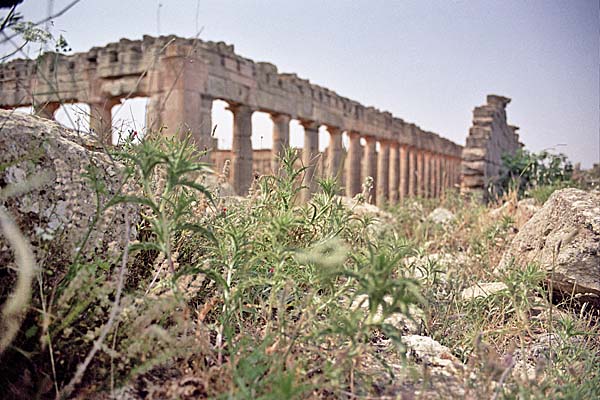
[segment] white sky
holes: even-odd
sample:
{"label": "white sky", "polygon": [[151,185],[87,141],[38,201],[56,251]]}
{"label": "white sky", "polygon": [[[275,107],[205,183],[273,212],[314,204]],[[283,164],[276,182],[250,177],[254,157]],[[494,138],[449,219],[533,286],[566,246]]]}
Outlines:
{"label": "white sky", "polygon": [[[299,1],[233,0],[84,0],[54,22],[52,33],[64,35],[74,51],[84,51],[122,38],[139,39],[144,34],[174,34],[191,37],[202,28],[201,39],[233,43],[237,53],[255,61],[267,61],[277,65],[280,72],[292,72],[368,106],[372,105],[464,145],[471,121],[473,107],[484,103],[486,94],[493,93],[513,98],[508,110],[508,122],[521,127],[521,139],[533,152],[552,147],[588,167],[600,160],[600,13],[598,0],[502,0],[420,0],[307,0]],[[227,147],[231,136],[231,116],[217,103],[213,113],[221,146]],[[254,127],[253,146],[270,147],[270,122],[265,114],[253,116]],[[26,0],[19,8],[27,19],[37,20],[47,15],[49,0]],[[140,114],[144,102],[138,101],[124,107],[117,119]],[[291,144],[302,145],[302,128],[292,125]],[[52,6],[55,12],[71,1],[54,0]],[[326,144],[326,135],[322,135],[321,148]]]}

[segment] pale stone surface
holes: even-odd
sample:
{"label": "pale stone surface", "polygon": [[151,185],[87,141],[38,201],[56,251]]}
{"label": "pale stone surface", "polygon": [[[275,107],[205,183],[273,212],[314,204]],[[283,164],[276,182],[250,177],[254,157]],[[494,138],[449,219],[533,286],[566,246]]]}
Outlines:
{"label": "pale stone surface", "polygon": [[442,367],[448,375],[455,375],[462,369],[462,365],[456,357],[452,353],[448,347],[442,345],[431,337],[419,335],[406,335],[401,338],[402,342],[407,348],[406,356],[418,362],[434,367]]}
{"label": "pale stone surface", "polygon": [[516,266],[521,266],[532,262],[539,263],[542,268],[548,272],[553,288],[569,293],[591,293],[597,296],[600,295],[600,191],[587,192],[577,189],[569,188],[554,192],[541,209],[521,229],[503,256],[499,266],[500,270],[506,268],[514,261]]}
{"label": "pale stone surface", "polygon": [[[45,176],[41,185],[18,196],[0,199],[0,206],[8,212],[31,242],[36,253],[36,260],[41,261],[47,256],[68,261],[77,253],[96,213],[96,194],[92,184],[85,176],[94,171],[96,178],[105,188],[106,193],[99,196],[103,205],[117,192],[121,181],[121,165],[110,158],[103,150],[98,140],[88,135],[82,136],[51,121],[36,117],[0,110],[0,165],[10,166],[0,172],[0,187],[23,184],[40,173]],[[124,241],[124,212],[128,208],[135,235],[135,224],[138,219],[137,207],[119,205],[108,209],[101,216],[82,251],[83,255],[91,255],[95,252],[112,251],[116,253]],[[12,261],[12,254],[3,237],[0,237],[1,265],[9,265]]]}
{"label": "pale stone surface", "polygon": [[463,290],[461,293],[461,298],[466,301],[471,300],[478,298],[484,298],[501,291],[509,289],[504,283],[500,282],[485,282],[483,283],[479,283]]}
{"label": "pale stone surface", "polygon": [[429,214],[428,219],[429,219],[434,222],[440,224],[447,224],[451,222],[454,218],[454,214],[449,210],[445,208],[441,207],[438,207],[435,209]]}

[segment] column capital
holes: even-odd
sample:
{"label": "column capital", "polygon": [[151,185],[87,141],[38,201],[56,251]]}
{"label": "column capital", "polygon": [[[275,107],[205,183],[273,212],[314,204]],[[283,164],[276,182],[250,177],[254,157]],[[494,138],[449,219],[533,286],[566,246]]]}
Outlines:
{"label": "column capital", "polygon": [[328,131],[330,135],[341,135],[343,131],[343,129],[335,126],[327,125],[326,124],[327,131]]}
{"label": "column capital", "polygon": [[360,138],[361,136],[359,132],[351,130],[347,130],[346,132],[348,137],[351,139],[353,139]]}
{"label": "column capital", "polygon": [[276,123],[289,123],[290,119],[291,121],[291,116],[287,114],[279,113],[270,113],[270,116],[273,122]]}
{"label": "column capital", "polygon": [[363,137],[367,143],[370,143],[377,142],[377,138],[374,136],[363,136]]}
{"label": "column capital", "polygon": [[248,105],[239,103],[231,103],[225,108],[228,110],[236,114],[251,113],[249,114],[254,113],[255,109]]}
{"label": "column capital", "polygon": [[318,130],[320,125],[318,122],[309,120],[300,120],[300,124],[307,130]]}

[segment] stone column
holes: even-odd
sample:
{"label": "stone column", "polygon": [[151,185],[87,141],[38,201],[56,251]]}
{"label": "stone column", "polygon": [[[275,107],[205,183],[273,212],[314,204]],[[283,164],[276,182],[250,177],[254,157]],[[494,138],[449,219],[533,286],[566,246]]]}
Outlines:
{"label": "stone column", "polygon": [[308,188],[302,190],[302,201],[309,201],[311,194],[315,192],[317,186],[315,180],[315,173],[319,152],[319,142],[318,138],[319,132],[318,133],[319,124],[312,121],[302,121],[301,123],[304,128],[304,144],[302,152],[302,161],[305,168],[304,174],[303,185]]}
{"label": "stone column", "polygon": [[428,150],[423,151],[423,197],[431,197],[430,176],[431,170],[430,166],[431,154]]}
{"label": "stone column", "polygon": [[417,195],[420,197],[424,197],[425,193],[424,192],[425,188],[424,161],[424,150],[419,149],[417,153]]}
{"label": "stone column", "polygon": [[48,102],[46,103],[38,104],[34,105],[34,114],[43,118],[54,120],[54,115],[57,110],[60,106],[60,102]]}
{"label": "stone column", "polygon": [[448,189],[450,182],[449,168],[449,164],[448,155],[444,155],[442,160],[443,174],[444,172],[443,181],[443,185],[446,191]]}
{"label": "stone column", "polygon": [[106,99],[101,101],[89,103],[90,111],[90,131],[92,131],[96,134],[100,141],[106,145],[112,145],[112,115],[111,110],[114,105],[118,104],[118,101]]}
{"label": "stone column", "polygon": [[417,172],[418,174],[417,167],[418,169],[417,162],[417,149],[414,147],[409,147],[409,160],[408,173],[409,177],[408,190],[408,197],[414,197],[417,193]]}
{"label": "stone column", "polygon": [[358,133],[354,132],[348,132],[349,142],[348,154],[346,160],[346,196],[352,197],[361,192],[360,186],[361,184],[361,157],[360,153],[361,149],[360,142],[360,137]]}
{"label": "stone column", "polygon": [[364,149],[363,166],[363,174],[362,180],[365,181],[368,176],[372,177],[374,181],[373,184],[374,186],[369,194],[372,203],[374,204],[376,195],[375,191],[377,174],[377,160],[376,143],[376,139],[373,137],[365,136],[366,144]]}
{"label": "stone column", "polygon": [[272,158],[271,165],[273,174],[278,174],[280,164],[280,160],[283,155],[283,150],[289,146],[289,123],[291,118],[289,115],[281,114],[271,114],[271,118],[273,122],[273,133]]}
{"label": "stone column", "polygon": [[440,197],[441,193],[441,186],[440,159],[440,154],[436,153],[433,160],[434,162],[434,168],[435,174],[434,172],[435,186],[435,195],[436,197]]}
{"label": "stone column", "polygon": [[251,108],[245,105],[230,105],[229,108],[232,112],[234,116],[233,127],[233,136],[231,156],[231,179],[233,187],[236,193],[241,196],[246,195],[253,180],[253,152],[251,139],[252,131],[252,123],[251,119],[253,112]]}
{"label": "stone column", "polygon": [[399,199],[400,165],[400,145],[395,141],[390,144],[390,160],[389,183],[389,201],[391,205],[397,204]]}
{"label": "stone column", "polygon": [[435,153],[430,153],[429,168],[429,196],[433,198],[437,197],[436,190],[435,167]]}
{"label": "stone column", "polygon": [[399,194],[399,199],[403,200],[408,197],[409,191],[409,182],[410,178],[409,167],[409,161],[410,153],[408,145],[404,144],[400,144],[400,163]]}
{"label": "stone column", "polygon": [[390,142],[386,140],[382,140],[380,143],[380,148],[378,156],[376,187],[376,203],[378,207],[383,207],[387,202],[389,198],[389,188],[390,166]]}
{"label": "stone column", "polygon": [[340,128],[328,126],[327,129],[329,133],[330,139],[328,148],[327,161],[327,167],[326,172],[328,177],[335,178],[339,181],[342,174],[341,165],[343,153],[342,138],[342,132]]}
{"label": "stone column", "polygon": [[[200,57],[191,51],[190,46],[174,42],[168,45],[158,57],[158,61],[155,67],[150,69],[145,80],[148,84],[147,90],[149,98],[146,116],[146,129],[157,131],[161,129],[162,134],[184,136],[189,134],[197,148],[202,151],[212,148],[212,98],[203,92],[208,84],[208,75],[209,65],[196,57]],[[202,159],[207,162],[210,157],[206,153]]]}

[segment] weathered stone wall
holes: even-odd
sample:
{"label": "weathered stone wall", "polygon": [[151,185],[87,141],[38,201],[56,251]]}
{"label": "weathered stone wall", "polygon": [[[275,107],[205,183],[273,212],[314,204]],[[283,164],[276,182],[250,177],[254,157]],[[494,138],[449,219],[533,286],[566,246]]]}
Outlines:
{"label": "weathered stone wall", "polygon": [[[227,101],[234,116],[233,142],[231,153],[231,180],[236,192],[244,194],[251,183],[254,154],[251,147],[252,113],[258,111],[270,113],[274,123],[271,162],[275,168],[281,148],[289,143],[289,123],[291,119],[299,119],[305,130],[302,159],[308,167],[305,184],[314,190],[314,161],[318,148],[318,128],[326,125],[330,135],[330,145],[327,154],[329,161],[324,169],[327,174],[346,177],[341,182],[350,197],[358,192],[367,172],[374,174],[376,189],[381,204],[414,195],[439,196],[445,188],[458,184],[462,146],[385,112],[361,104],[292,74],[280,73],[274,65],[250,60],[235,54],[232,45],[171,36],[159,38],[144,36],[143,40],[133,41],[126,39],[70,56],[48,53],[35,60],[16,60],[0,65],[0,109],[32,105],[38,115],[51,117],[61,103],[80,102],[90,104],[91,129],[106,141],[110,140],[112,106],[124,98],[135,96],[149,97],[146,126],[156,129],[162,127],[167,135],[189,130],[200,149],[211,149],[211,112],[213,99]],[[341,135],[344,131],[350,136],[350,147],[343,166]],[[361,157],[369,166],[369,172],[361,166]],[[368,141],[364,150],[360,144],[360,137]],[[420,160],[416,165],[408,162],[413,156]],[[383,151],[372,152],[376,142]]]}
{"label": "weathered stone wall", "polygon": [[487,104],[475,108],[473,112],[473,124],[469,131],[469,135],[462,153],[462,168],[461,191],[486,199],[486,189],[488,184],[499,176],[502,165],[502,155],[513,153],[522,146],[517,133],[518,127],[507,124],[506,105],[510,102],[509,98],[496,95],[487,95]]}

